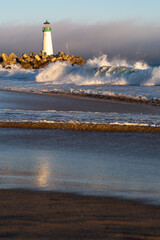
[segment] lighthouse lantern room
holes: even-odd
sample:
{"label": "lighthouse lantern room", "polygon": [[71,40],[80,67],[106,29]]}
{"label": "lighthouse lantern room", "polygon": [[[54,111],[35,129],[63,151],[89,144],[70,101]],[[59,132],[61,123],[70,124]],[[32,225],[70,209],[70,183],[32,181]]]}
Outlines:
{"label": "lighthouse lantern room", "polygon": [[42,32],[43,30],[43,42],[42,51],[42,55],[53,55],[53,48],[52,41],[51,28],[50,24],[46,19],[46,21],[43,25]]}

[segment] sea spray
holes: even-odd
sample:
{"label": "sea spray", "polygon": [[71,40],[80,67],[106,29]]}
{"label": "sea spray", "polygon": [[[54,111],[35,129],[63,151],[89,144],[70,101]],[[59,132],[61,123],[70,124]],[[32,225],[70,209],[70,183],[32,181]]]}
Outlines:
{"label": "sea spray", "polygon": [[41,93],[64,93],[93,96],[96,97],[113,97],[116,99],[123,99],[123,101],[134,100],[142,102],[150,102],[157,105],[160,101],[160,93],[159,89],[160,83],[160,66],[152,67],[143,62],[128,62],[127,60],[115,58],[109,61],[106,54],[97,58],[90,59],[82,66],[74,65],[72,66],[69,62],[59,61],[50,64],[42,69],[21,69],[17,64],[17,69],[0,69],[0,90],[6,90]]}
{"label": "sea spray", "polygon": [[134,85],[139,86],[158,85],[160,84],[160,80],[155,81],[154,74],[157,74],[155,68],[150,68],[147,64],[142,62],[138,62],[131,64],[126,62],[126,60],[115,59],[109,62],[106,55],[104,55],[98,58],[89,59],[85,65],[81,66],[75,66],[77,65],[71,66],[70,64],[62,62],[58,62],[50,65],[39,73],[36,77],[36,82],[51,82],[54,84],[64,84],[87,85]]}
{"label": "sea spray", "polygon": [[10,69],[0,69],[0,78],[15,79],[21,79],[36,80],[36,82],[48,82],[59,85],[63,84],[86,85],[100,85],[104,84],[109,85],[126,85],[149,86],[153,86],[160,85],[160,67],[149,67],[146,63],[140,62],[133,63],[129,63],[125,60],[118,59],[114,59],[110,62],[107,58],[107,55],[104,55],[98,58],[89,59],[85,65],[81,66],[76,65],[72,66],[69,62],[60,62],[52,63],[43,69],[37,70],[22,69],[20,65],[10,65]]}
{"label": "sea spray", "polygon": [[11,66],[13,68],[8,69],[3,68],[1,69],[0,70],[0,79],[9,79],[14,81],[15,80],[35,80],[36,75],[38,74],[38,70],[26,70],[21,68],[20,65],[15,65]]}

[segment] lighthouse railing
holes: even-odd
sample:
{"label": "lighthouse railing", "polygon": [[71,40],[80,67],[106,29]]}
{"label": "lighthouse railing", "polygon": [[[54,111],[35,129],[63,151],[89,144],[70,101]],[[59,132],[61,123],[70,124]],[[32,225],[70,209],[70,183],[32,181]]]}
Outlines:
{"label": "lighthouse railing", "polygon": [[45,31],[46,30],[47,31],[51,31],[51,27],[43,27],[42,30]]}

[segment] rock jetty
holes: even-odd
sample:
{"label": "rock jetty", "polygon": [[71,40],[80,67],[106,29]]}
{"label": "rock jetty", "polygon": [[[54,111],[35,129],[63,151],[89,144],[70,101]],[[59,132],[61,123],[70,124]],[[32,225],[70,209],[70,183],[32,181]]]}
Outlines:
{"label": "rock jetty", "polygon": [[47,55],[38,54],[34,53],[30,53],[29,56],[27,53],[23,53],[21,57],[17,57],[13,52],[7,56],[8,55],[4,53],[0,54],[0,65],[4,68],[8,69],[13,67],[13,65],[15,65],[19,64],[22,68],[27,69],[37,69],[42,68],[49,64],[49,63],[53,63],[59,61],[63,62],[64,61],[71,63],[72,65],[76,64],[80,66],[84,65],[86,63],[85,60],[82,59],[82,57],[78,57],[73,55],[67,55],[63,52],[59,52],[58,54],[54,55],[47,56]]}

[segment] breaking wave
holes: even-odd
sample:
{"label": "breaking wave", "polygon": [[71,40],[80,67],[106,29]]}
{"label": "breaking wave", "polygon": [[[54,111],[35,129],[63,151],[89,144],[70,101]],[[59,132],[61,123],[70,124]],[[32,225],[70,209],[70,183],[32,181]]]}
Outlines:
{"label": "breaking wave", "polygon": [[61,84],[65,84],[86,85],[119,85],[124,86],[124,85],[147,86],[160,86],[160,67],[149,67],[146,63],[138,62],[131,64],[124,60],[118,60],[108,61],[107,57],[108,56],[104,55],[98,58],[89,59],[85,65],[81,67],[76,65],[73,66],[67,63],[63,62],[58,62],[51,64],[46,68],[39,72],[36,77],[36,82],[51,82],[58,85]]}
{"label": "breaking wave", "polygon": [[114,85],[118,85],[122,86],[126,85],[147,86],[160,86],[160,67],[151,67],[143,62],[129,63],[125,60],[115,59],[111,61],[107,60],[107,55],[104,55],[98,58],[89,59],[85,65],[81,66],[75,65],[73,66],[67,62],[60,62],[52,63],[43,69],[37,70],[28,70],[22,69],[20,65],[10,65],[9,68],[0,68],[0,78],[14,79],[19,80],[33,80],[39,83],[47,82],[58,85],[65,84],[73,84],[78,86],[83,85]]}
{"label": "breaking wave", "polygon": [[22,69],[20,64],[13,64],[6,66],[6,68],[2,68],[1,64],[0,67],[0,79],[4,79],[17,80],[35,80],[38,73],[38,71],[34,70],[30,70]]}
{"label": "breaking wave", "polygon": [[155,105],[160,105],[160,93],[159,89],[160,83],[160,66],[152,66],[140,61],[131,63],[122,59],[114,59],[109,61],[106,54],[98,58],[89,59],[84,66],[73,65],[67,62],[58,62],[49,64],[47,67],[38,70],[28,69],[22,69],[20,65],[9,65],[10,69],[0,68],[0,90],[4,90],[15,91],[41,93],[45,94],[52,93],[64,93],[92,96],[127,101],[136,101],[154,104]]}

